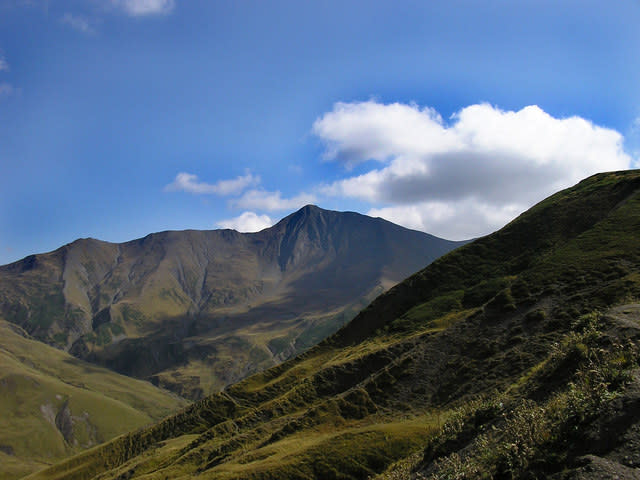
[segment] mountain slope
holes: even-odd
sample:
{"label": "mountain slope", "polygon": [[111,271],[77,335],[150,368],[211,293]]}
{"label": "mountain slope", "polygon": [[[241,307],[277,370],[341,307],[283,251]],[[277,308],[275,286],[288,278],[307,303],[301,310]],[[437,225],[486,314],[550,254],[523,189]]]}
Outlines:
{"label": "mountain slope", "polygon": [[30,338],[19,326],[0,320],[0,449],[0,478],[17,478],[87,448],[103,442],[132,429],[152,423],[184,406],[186,402],[145,382],[128,378],[78,360],[65,353]]}
{"label": "mountain slope", "polygon": [[332,337],[294,359],[239,382],[152,427],[135,432],[34,475],[32,479],[119,478],[288,479],[363,479],[380,473],[385,478],[543,478],[589,478],[589,472],[617,471],[621,476],[640,464],[639,407],[640,376],[636,343],[640,338],[640,191],[640,171],[596,175],[545,200],[496,233],[451,252],[381,296]]}
{"label": "mountain slope", "polygon": [[451,242],[358,214],[334,212],[308,205],[270,228],[254,234],[242,234],[232,230],[163,232],[118,245],[91,239],[79,240],[48,254],[33,255],[11,265],[0,267],[0,314],[23,328],[35,338],[69,351],[73,355],[131,376],[147,379],[187,397],[198,398],[252,373],[273,365],[313,345],[338,329],[377,295],[462,242]]}

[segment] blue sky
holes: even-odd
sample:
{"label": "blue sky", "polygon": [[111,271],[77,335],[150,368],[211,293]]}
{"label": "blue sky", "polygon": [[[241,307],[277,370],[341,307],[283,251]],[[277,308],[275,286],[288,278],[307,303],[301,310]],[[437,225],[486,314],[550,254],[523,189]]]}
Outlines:
{"label": "blue sky", "polygon": [[166,229],[207,229],[229,227],[247,231],[265,227],[306,203],[375,215],[447,238],[465,238],[489,233],[549,194],[595,172],[636,166],[640,148],[640,4],[639,0],[601,1],[378,1],[0,0],[0,263],[9,263],[32,253],[49,251],[82,236],[121,242]]}

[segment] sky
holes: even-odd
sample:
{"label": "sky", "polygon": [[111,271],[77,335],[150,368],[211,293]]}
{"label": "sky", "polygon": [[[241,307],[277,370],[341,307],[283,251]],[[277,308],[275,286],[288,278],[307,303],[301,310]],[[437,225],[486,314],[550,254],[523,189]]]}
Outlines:
{"label": "sky", "polygon": [[0,264],[10,263],[30,254],[48,251],[85,236],[118,243],[163,230],[234,228],[240,231],[259,231],[308,203],[334,210],[360,212],[449,239],[466,239],[494,232],[538,201],[597,172],[640,167],[640,0],[597,1],[573,0],[330,1],[226,0],[0,0]]}

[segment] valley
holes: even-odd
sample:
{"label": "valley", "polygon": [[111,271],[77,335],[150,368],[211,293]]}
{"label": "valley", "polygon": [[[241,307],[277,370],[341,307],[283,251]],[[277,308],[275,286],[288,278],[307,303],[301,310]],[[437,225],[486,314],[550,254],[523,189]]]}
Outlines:
{"label": "valley", "polygon": [[449,253],[380,296],[335,334],[293,359],[249,377],[199,401],[155,425],[128,434],[29,477],[33,479],[136,478],[366,479],[467,478],[595,478],[609,471],[631,479],[640,465],[637,432],[640,419],[637,408],[640,277],[640,172],[628,171],[596,175],[541,202],[499,231]]}
{"label": "valley", "polygon": [[640,480],[640,121],[640,2],[487,2],[372,1],[0,0],[0,480]]}
{"label": "valley", "polygon": [[3,366],[0,381],[3,411],[0,439],[0,477],[17,478],[124,433],[159,420],[189,403],[307,350],[345,324],[378,295],[433,259],[466,242],[451,242],[358,214],[333,212],[309,205],[258,234],[242,234],[232,230],[162,232],[120,245],[84,238],[48,254],[32,255],[16,263],[0,267],[0,356]]}
{"label": "valley", "polygon": [[92,239],[82,239],[48,254],[34,255],[0,268],[0,314],[36,338],[80,358],[129,376],[145,379],[189,399],[197,399],[306,350],[345,324],[374,298],[410,274],[464,242],[451,242],[356,213],[328,211],[309,205],[270,228],[254,234],[242,234],[232,230],[162,232],[119,245]]}

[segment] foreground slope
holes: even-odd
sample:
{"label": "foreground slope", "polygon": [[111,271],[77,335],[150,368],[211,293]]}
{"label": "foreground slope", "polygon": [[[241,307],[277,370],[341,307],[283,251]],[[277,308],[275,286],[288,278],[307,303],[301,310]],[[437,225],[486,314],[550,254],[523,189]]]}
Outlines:
{"label": "foreground slope", "polygon": [[48,254],[34,255],[0,268],[0,315],[24,328],[32,336],[84,359],[128,375],[149,380],[189,398],[198,398],[252,373],[273,365],[313,345],[343,325],[378,294],[461,243],[448,241],[356,213],[328,211],[309,205],[259,233],[244,234],[231,230],[163,232],[118,245],[84,238]]}
{"label": "foreground slope", "polygon": [[0,478],[7,479],[19,477],[121,434],[131,429],[150,424],[183,407],[186,402],[145,382],[125,377],[78,360],[65,353],[30,338],[19,326],[0,320],[0,433]]}
{"label": "foreground slope", "polygon": [[589,478],[589,472],[615,471],[622,478],[640,464],[640,404],[637,341],[640,337],[640,249],[640,171],[596,175],[545,200],[496,233],[451,252],[381,296],[332,337],[298,357],[238,383],[153,426],[128,434],[35,475],[32,479],[162,479],[169,478],[238,479],[364,479],[377,474],[389,478],[547,478]]}

